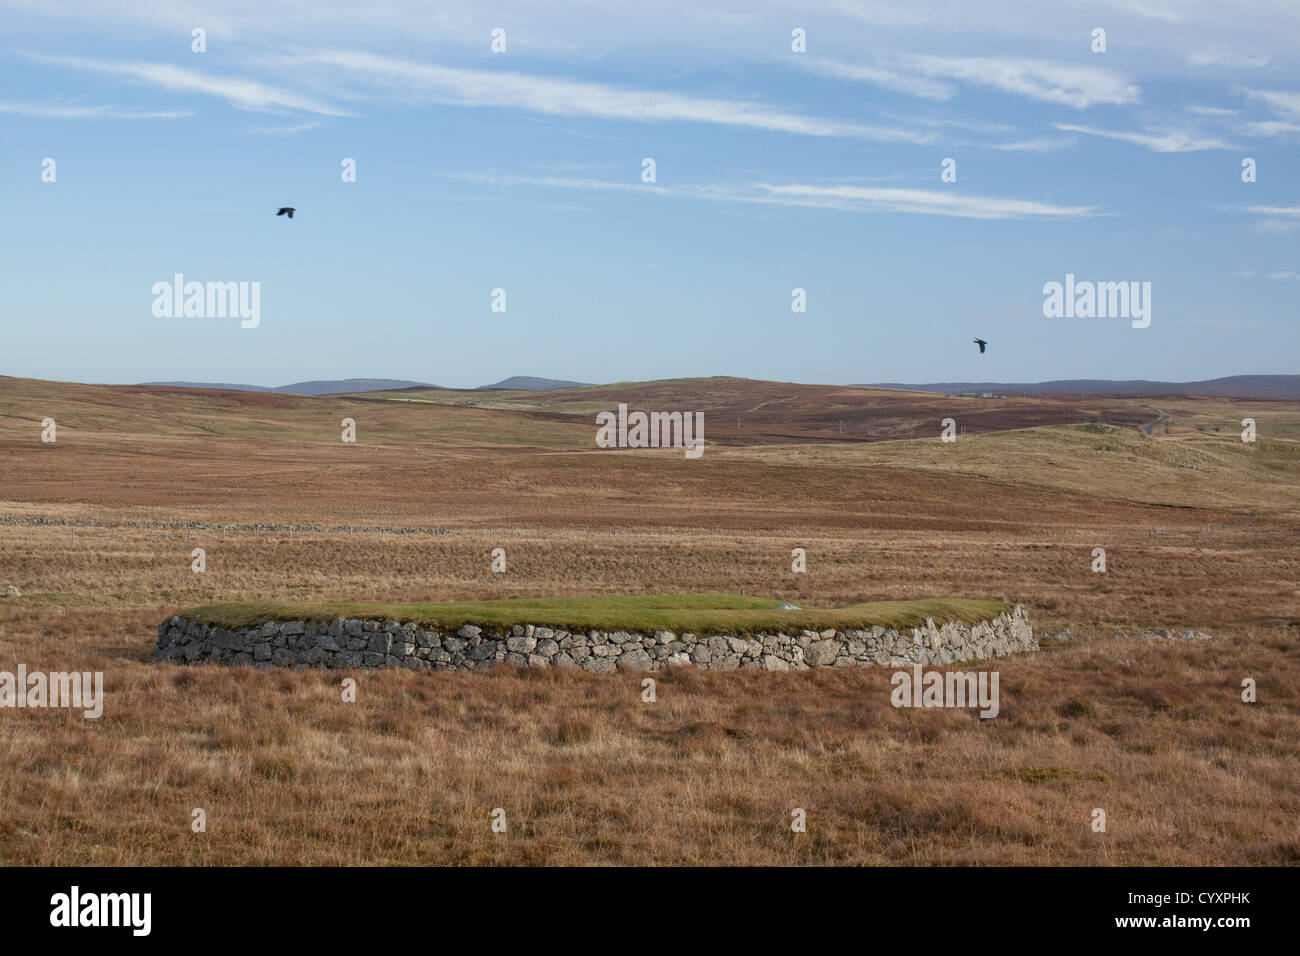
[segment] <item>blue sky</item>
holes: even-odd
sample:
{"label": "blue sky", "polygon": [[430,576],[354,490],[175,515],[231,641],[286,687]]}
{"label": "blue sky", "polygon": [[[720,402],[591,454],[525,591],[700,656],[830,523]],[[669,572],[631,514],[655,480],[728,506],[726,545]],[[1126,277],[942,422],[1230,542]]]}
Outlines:
{"label": "blue sky", "polygon": [[[718,374],[810,382],[1037,380],[1072,377],[1194,379],[1249,373],[1296,373],[1300,354],[1300,3],[1257,2],[1247,18],[1220,2],[984,3],[967,0],[653,3],[286,3],[68,3],[0,2],[0,142],[3,374],[101,383],[180,379],[276,385],[306,379],[383,375],[467,388],[519,373],[598,382]],[[1152,282],[1151,327],[1135,330],[1127,319],[1044,318],[1042,286],[1069,273],[1081,280]],[[189,281],[260,282],[261,325],[248,330],[231,318],[155,318],[152,287],[179,272]],[[342,159],[356,159],[357,182],[341,182]],[[940,182],[941,161],[955,159],[957,182]],[[806,289],[807,312],[791,312],[793,288]],[[1242,183],[1242,158],[1256,160],[1257,182]],[[491,312],[492,289],[506,289],[506,312]],[[206,53],[191,51],[193,28],[206,29]],[[792,52],[792,29],[806,31],[806,53]],[[642,182],[643,158],[655,159],[656,182]],[[42,182],[43,159],[56,160],[56,182]],[[505,30],[506,52],[490,50],[494,28]],[[1106,52],[1092,52],[1096,27],[1106,29]],[[273,215],[284,204],[299,209],[293,222]]]}

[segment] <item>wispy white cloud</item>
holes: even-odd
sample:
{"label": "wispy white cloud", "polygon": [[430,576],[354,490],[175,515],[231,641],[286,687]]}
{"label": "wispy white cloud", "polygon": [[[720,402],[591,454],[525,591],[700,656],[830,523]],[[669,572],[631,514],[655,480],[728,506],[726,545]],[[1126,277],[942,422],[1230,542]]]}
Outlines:
{"label": "wispy white cloud", "polygon": [[1232,273],[1232,278],[1248,278],[1252,277],[1256,274],[1255,270],[1244,270]]}
{"label": "wispy white cloud", "polygon": [[1072,138],[1052,138],[1048,137],[1015,142],[981,144],[988,148],[1003,151],[1043,152],[1061,149],[1071,145],[1077,141]]}
{"label": "wispy white cloud", "polygon": [[1300,132],[1300,92],[1283,90],[1267,90],[1247,89],[1243,91],[1249,100],[1261,103],[1281,117],[1277,119],[1265,120],[1254,120],[1242,123],[1237,129],[1245,135],[1267,137],[1271,138],[1292,136]]}
{"label": "wispy white cloud", "polygon": [[219,98],[240,109],[265,112],[300,111],[331,116],[347,116],[346,112],[291,91],[254,80],[237,77],[221,77],[165,63],[109,61],[73,56],[26,53],[25,57],[34,62],[131,80],[177,93],[195,93]]}
{"label": "wispy white cloud", "polygon": [[689,122],[752,128],[810,136],[859,138],[886,142],[933,143],[933,135],[904,128],[873,126],[809,115],[756,102],[702,97],[670,92],[627,88],[601,83],[505,71],[495,71],[439,66],[359,51],[336,50],[284,56],[273,61],[284,68],[338,70],[417,94],[430,101],[449,105],[515,108],[548,115],[593,117],[640,122]]}
{"label": "wispy white cloud", "polygon": [[[1254,231],[1269,234],[1291,233],[1300,228],[1300,206],[1255,205],[1244,207],[1244,211],[1250,213],[1266,217],[1256,222],[1253,227]],[[1238,207],[1225,206],[1220,208],[1235,211]]]}
{"label": "wispy white cloud", "polygon": [[1273,138],[1300,134],[1300,122],[1294,122],[1283,120],[1270,120],[1266,121],[1248,121],[1237,126],[1236,130],[1245,135]]}
{"label": "wispy white cloud", "polygon": [[1222,50],[1206,50],[1191,53],[1187,59],[1189,65],[1198,67],[1219,66],[1235,69],[1256,69],[1268,66],[1272,60],[1269,56],[1257,54],[1244,54]]}
{"label": "wispy white cloud", "polygon": [[1129,0],[1111,0],[1111,5],[1143,19],[1154,20],[1171,24],[1179,24],[1184,22],[1184,16],[1179,12],[1163,7],[1140,3],[1129,2]]}
{"label": "wispy white cloud", "polygon": [[1011,57],[952,57],[911,54],[903,60],[923,74],[985,86],[1037,100],[1083,109],[1100,104],[1121,105],[1138,102],[1141,90],[1121,76],[1104,68],[1072,66],[1054,62]]}
{"label": "wispy white cloud", "polygon": [[1293,117],[1300,118],[1300,92],[1280,90],[1263,90],[1249,89],[1244,92],[1251,99],[1261,101],[1276,111],[1286,114]]}
{"label": "wispy white cloud", "polygon": [[112,106],[82,106],[57,102],[49,103],[21,103],[0,101],[0,114],[5,114],[57,119],[126,119],[130,120],[169,119],[178,119],[190,117],[194,114],[190,110],[168,111],[147,111],[127,110]]}
{"label": "wispy white cloud", "polygon": [[298,133],[312,130],[321,126],[321,122],[311,121],[300,123],[282,127],[261,127],[251,128],[247,131],[259,134],[280,135],[294,135]]}
{"label": "wispy white cloud", "polygon": [[1246,207],[1246,211],[1263,215],[1290,217],[1300,217],[1300,205],[1291,206],[1258,205]]}
{"label": "wispy white cloud", "polygon": [[838,60],[825,58],[812,58],[804,61],[807,68],[814,72],[835,78],[867,83],[884,88],[936,101],[945,101],[957,95],[956,89],[949,84],[903,73],[876,65],[853,64]]}
{"label": "wispy white cloud", "polygon": [[951,190],[898,189],[851,186],[775,185],[758,182],[757,187],[775,200],[791,204],[846,209],[858,211],[895,212],[979,219],[1072,218],[1094,215],[1096,206],[1061,206],[1029,200],[972,195]]}
{"label": "wispy white cloud", "polygon": [[1269,274],[1268,278],[1272,280],[1279,280],[1283,281],[1290,280],[1300,280],[1300,272],[1289,270],[1283,271],[1276,271]]}
{"label": "wispy white cloud", "polygon": [[971,130],[984,133],[1003,133],[1011,131],[1015,128],[1007,124],[985,122],[959,117],[933,117],[914,112],[910,115],[905,116],[884,111],[879,114],[887,118],[920,126],[935,127],[947,127]]}
{"label": "wispy white cloud", "polygon": [[854,212],[920,214],[974,219],[1075,218],[1096,215],[1095,206],[1062,206],[1030,200],[972,195],[950,190],[930,190],[831,185],[753,183],[743,189],[730,185],[669,186],[572,177],[499,175],[488,173],[446,173],[449,177],[463,181],[500,186],[535,186],[554,188],[628,192],[693,199],[831,209]]}
{"label": "wispy white cloud", "polygon": [[1060,130],[1080,133],[1134,143],[1156,152],[1167,153],[1191,152],[1211,149],[1235,149],[1233,145],[1216,137],[1202,135],[1188,130],[1178,130],[1159,132],[1133,132],[1106,130],[1093,127],[1071,124],[1053,124]]}

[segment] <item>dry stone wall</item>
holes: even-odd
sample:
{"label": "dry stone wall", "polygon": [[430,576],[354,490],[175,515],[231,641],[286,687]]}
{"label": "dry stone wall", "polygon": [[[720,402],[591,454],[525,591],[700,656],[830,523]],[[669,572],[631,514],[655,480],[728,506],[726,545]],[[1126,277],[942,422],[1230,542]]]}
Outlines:
{"label": "dry stone wall", "polygon": [[271,622],[236,630],[174,617],[160,626],[153,660],[180,663],[214,662],[229,665],[305,667],[348,669],[403,667],[415,670],[486,669],[501,664],[523,667],[557,667],[603,673],[658,670],[682,665],[719,670],[748,669],[787,670],[821,666],[835,667],[941,665],[1039,649],[1025,610],[1018,607],[972,626],[956,623],[935,624],[929,620],[920,628],[881,628],[812,631],[795,629],[747,635],[609,631],[571,631],[530,624],[496,628],[466,624],[453,631],[424,628],[409,622],[336,618],[325,622]]}

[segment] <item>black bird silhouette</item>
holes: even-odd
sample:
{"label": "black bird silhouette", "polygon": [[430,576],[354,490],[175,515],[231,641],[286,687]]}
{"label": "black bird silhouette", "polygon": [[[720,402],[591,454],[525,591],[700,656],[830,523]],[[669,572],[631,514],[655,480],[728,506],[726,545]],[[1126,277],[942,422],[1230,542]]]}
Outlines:
{"label": "black bird silhouette", "polygon": [[972,341],[979,346],[979,350],[982,355],[985,351],[987,343],[986,341],[979,338],[976,338]]}
{"label": "black bird silhouette", "polygon": [[290,219],[292,219],[295,211],[295,207],[281,207],[275,215],[280,216],[287,214]]}

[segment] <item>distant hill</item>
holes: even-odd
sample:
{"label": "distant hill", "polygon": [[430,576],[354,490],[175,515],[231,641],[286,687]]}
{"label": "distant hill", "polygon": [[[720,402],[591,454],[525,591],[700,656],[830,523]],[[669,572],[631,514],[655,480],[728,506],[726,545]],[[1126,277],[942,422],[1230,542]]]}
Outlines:
{"label": "distant hill", "polygon": [[317,395],[374,391],[383,391],[417,387],[430,388],[440,387],[427,383],[405,380],[360,378],[353,379],[308,381],[291,384],[272,389],[277,392],[307,395]]}
{"label": "distant hill", "polygon": [[1181,383],[1143,380],[1058,380],[1035,383],[968,382],[917,384],[879,383],[865,386],[954,394],[973,392],[1006,395],[1069,394],[1120,395],[1172,395],[1272,399],[1300,399],[1300,375],[1241,375],[1208,380]]}
{"label": "distant hill", "polygon": [[415,387],[435,388],[439,386],[414,381],[386,379],[357,378],[340,380],[313,380],[276,387],[268,387],[242,384],[186,382],[182,381],[140,383],[141,385],[268,392],[307,395],[320,395],[392,390]]}
{"label": "distant hill", "polygon": [[591,383],[586,383],[527,376],[514,376],[491,385],[480,386],[479,389],[501,389],[534,390],[541,391],[587,385]]}
{"label": "distant hill", "polygon": [[155,382],[137,383],[142,386],[152,386],[203,389],[269,392],[275,390],[267,387],[227,383],[206,383],[179,381],[169,381],[167,382]]}

